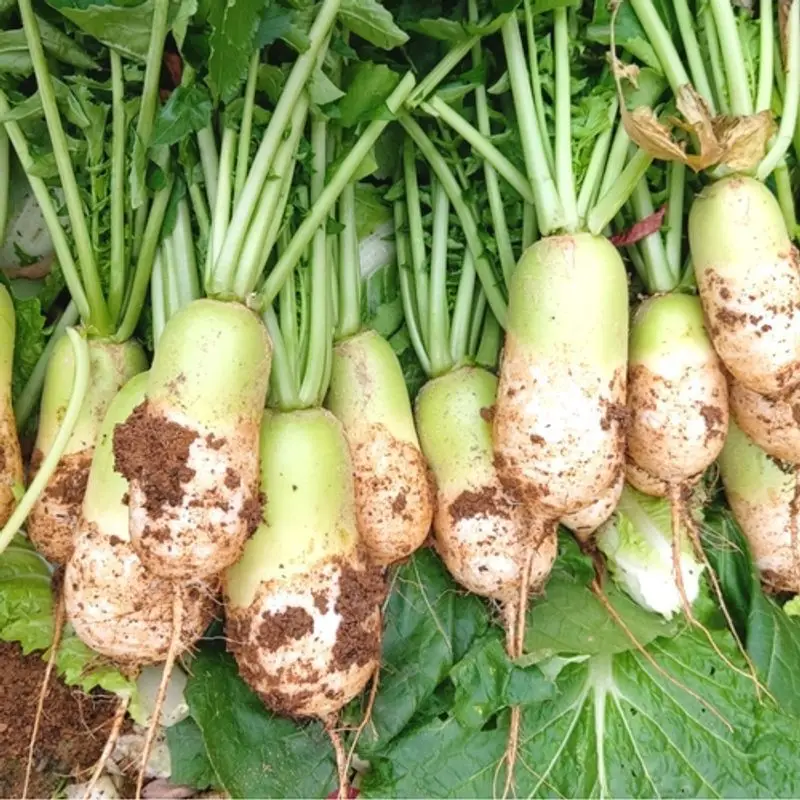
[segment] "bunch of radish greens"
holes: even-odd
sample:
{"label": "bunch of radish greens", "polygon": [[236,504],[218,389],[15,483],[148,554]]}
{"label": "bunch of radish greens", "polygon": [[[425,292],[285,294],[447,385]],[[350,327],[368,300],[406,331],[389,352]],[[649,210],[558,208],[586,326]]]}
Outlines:
{"label": "bunch of radish greens", "polygon": [[[498,612],[475,673],[504,672],[491,698],[504,713],[493,748],[493,795],[511,796],[528,765],[531,717],[550,696],[543,684],[525,693],[512,677],[551,657],[564,659],[542,675],[554,682],[571,657],[597,657],[590,645],[530,644],[538,621],[569,581],[618,637],[613,654],[638,649],[683,630],[764,704],[776,689],[752,643],[720,549],[719,505],[718,477],[766,587],[782,597],[800,586],[798,520],[800,297],[794,201],[800,126],[800,2],[739,9],[725,0],[575,4],[465,0],[424,10],[412,1],[330,0],[288,5],[267,1],[34,4],[1,4],[0,75],[0,228],[22,261],[19,220],[35,212],[49,239],[48,277],[30,279],[33,255],[0,285],[0,553],[30,563],[19,529],[52,566],[65,568],[49,618],[55,664],[62,627],[126,675],[107,745],[85,790],[90,796],[137,697],[130,680],[147,664],[165,664],[141,751],[136,793],[141,792],[171,672],[217,616],[240,677],[276,715],[317,721],[329,739],[342,797],[352,776],[354,753],[382,759],[368,724],[393,695],[381,637],[401,628],[397,579],[426,561],[429,542],[462,592],[478,595]],[[591,661],[583,697],[621,697],[608,661]],[[36,430],[32,447],[21,446],[18,431]],[[20,199],[20,175],[34,201]],[[449,677],[459,687],[467,667]]]}

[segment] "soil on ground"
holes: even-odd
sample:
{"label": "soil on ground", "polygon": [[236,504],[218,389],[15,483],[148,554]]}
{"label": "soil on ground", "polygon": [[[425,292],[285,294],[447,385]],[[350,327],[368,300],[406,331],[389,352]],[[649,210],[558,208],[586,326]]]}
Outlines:
{"label": "soil on ground", "polygon": [[[104,746],[116,705],[115,697],[102,693],[87,694],[78,689],[68,687],[53,675],[45,704],[34,754],[34,767],[27,797],[49,798],[70,778],[87,779]],[[46,665],[38,653],[23,656],[19,645],[0,642],[0,760],[0,798],[22,797],[29,742]]]}

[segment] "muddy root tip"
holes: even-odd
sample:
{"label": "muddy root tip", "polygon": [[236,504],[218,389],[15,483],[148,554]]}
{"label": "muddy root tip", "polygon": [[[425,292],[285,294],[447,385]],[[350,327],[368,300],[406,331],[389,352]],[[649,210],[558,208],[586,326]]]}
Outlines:
{"label": "muddy root tip", "polygon": [[141,761],[136,783],[135,800],[140,800],[147,766],[154,742],[156,732],[166,696],[168,684],[181,644],[181,635],[183,620],[183,599],[180,585],[175,585],[173,599],[172,630],[169,648],[167,653],[150,723],[148,727],[143,748]]}

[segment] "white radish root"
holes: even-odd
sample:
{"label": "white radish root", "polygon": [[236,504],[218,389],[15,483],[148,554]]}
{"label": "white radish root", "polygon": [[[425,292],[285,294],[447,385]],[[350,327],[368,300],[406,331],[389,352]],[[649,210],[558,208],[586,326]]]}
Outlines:
{"label": "white radish root", "polygon": [[759,447],[774,458],[791,463],[800,463],[800,388],[795,388],[783,397],[777,398],[769,398],[748,389],[736,381],[730,380],[730,397],[731,409],[738,425]]}
{"label": "white radish root", "polygon": [[350,447],[353,466],[359,536],[372,562],[379,565],[388,565],[407,557],[422,545],[430,530],[433,512],[433,499],[425,460],[421,451],[401,367],[390,344],[374,331],[365,331],[338,343],[334,349],[330,386],[325,404],[343,425]]}
{"label": "white radish root", "polygon": [[573,532],[580,543],[587,543],[591,538],[592,534],[610,518],[617,506],[625,484],[625,474],[621,472],[616,481],[593,503],[561,518],[561,524]]}
{"label": "white radish root", "polygon": [[254,313],[241,304],[204,299],[193,301],[167,320],[149,374],[145,401],[114,433],[116,468],[130,483],[130,531],[133,547],[149,571],[166,578],[199,580],[219,573],[237,560],[248,537],[253,533],[261,517],[258,493],[258,439],[271,365],[271,345],[263,324]]}
{"label": "white radish root", "polygon": [[735,175],[708,185],[696,198],[689,215],[688,230],[692,259],[711,338],[717,352],[732,375],[747,388],[765,395],[780,395],[800,383],[800,273],[797,250],[790,241],[777,199],[764,184],[752,178]]}
{"label": "white radish root", "polygon": [[777,460],[770,456],[750,439],[735,422],[731,421],[728,437],[719,459],[720,471],[728,503],[748,542],[755,562],[767,587],[774,591],[800,592],[800,557],[797,540],[798,495],[797,490],[797,467]]}
{"label": "white radish root", "polygon": [[352,469],[348,445],[340,422],[328,411],[315,409],[285,413],[266,413],[261,428],[261,488],[267,498],[264,521],[246,545],[242,558],[225,575],[227,641],[244,678],[270,708],[282,714],[328,720],[364,688],[379,664],[381,635],[381,607],[386,589],[381,569],[369,564],[358,539]]}
{"label": "white radish root", "polygon": [[628,337],[628,289],[624,266],[615,248],[605,239],[584,233],[544,238],[527,250],[513,274],[509,288],[508,323],[495,411],[493,433],[497,467],[504,482],[516,487],[524,502],[557,519],[595,502],[618,478],[624,462],[626,376]]}
{"label": "white radish root", "polygon": [[[27,521],[28,536],[42,554],[53,563],[65,565],[71,555],[97,437],[109,406],[119,390],[129,379],[146,368],[146,357],[140,345],[130,341],[120,345],[89,339],[90,369],[90,385],[66,448],[44,490],[33,507]],[[69,338],[65,337],[56,344],[49,362],[43,393],[39,427],[34,451],[31,460],[31,478],[35,475],[41,462],[51,450],[72,391],[74,357]]]}

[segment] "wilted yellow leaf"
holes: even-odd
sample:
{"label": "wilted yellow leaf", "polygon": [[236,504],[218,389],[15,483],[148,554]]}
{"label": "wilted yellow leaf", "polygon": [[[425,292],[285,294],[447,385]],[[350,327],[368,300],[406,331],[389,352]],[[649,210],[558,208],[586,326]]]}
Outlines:
{"label": "wilted yellow leaf", "polygon": [[636,88],[638,88],[638,80],[640,71],[640,67],[636,64],[623,62],[613,54],[609,52],[607,58],[611,71],[615,78],[628,81]]}
{"label": "wilted yellow leaf", "polygon": [[[689,84],[681,87],[676,101],[681,117],[668,119],[669,126],[658,119],[652,109],[643,107],[629,111],[622,109],[623,124],[632,141],[654,158],[670,161],[679,160],[697,172],[722,163],[737,171],[752,169],[763,157],[776,126],[769,111],[744,117],[712,116],[706,102]],[[671,132],[676,127],[689,133],[697,149],[697,153],[687,153],[685,142],[678,141]]]}
{"label": "wilted yellow leaf", "polygon": [[725,153],[721,161],[731,168],[738,171],[746,171],[754,168],[764,157],[769,141],[776,131],[777,127],[769,110],[743,117],[719,116],[713,120],[715,134]]}

